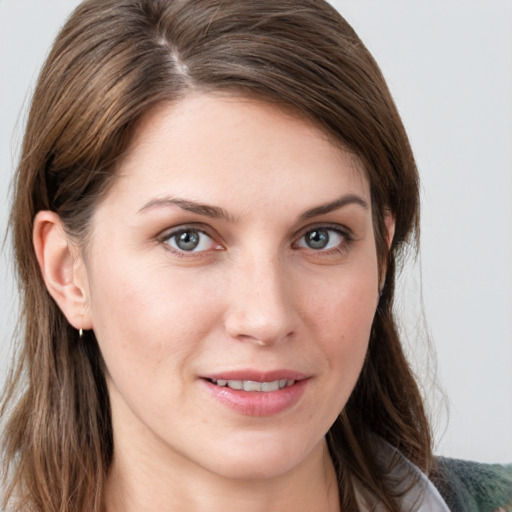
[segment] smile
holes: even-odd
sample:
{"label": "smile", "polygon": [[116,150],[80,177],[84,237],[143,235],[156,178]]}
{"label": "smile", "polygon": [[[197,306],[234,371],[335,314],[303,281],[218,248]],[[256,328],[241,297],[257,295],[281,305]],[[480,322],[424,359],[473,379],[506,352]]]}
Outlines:
{"label": "smile", "polygon": [[205,386],[204,388],[219,404],[245,416],[260,417],[268,417],[282,413],[297,404],[310,384],[312,378],[298,372],[285,370],[272,372],[242,371],[228,372],[232,375],[212,375],[201,379]]}
{"label": "smile", "polygon": [[249,392],[271,392],[286,388],[294,385],[296,381],[291,379],[284,379],[267,382],[260,382],[248,380],[235,380],[213,379],[209,379],[212,383],[220,387],[227,387],[234,390],[241,390]]}

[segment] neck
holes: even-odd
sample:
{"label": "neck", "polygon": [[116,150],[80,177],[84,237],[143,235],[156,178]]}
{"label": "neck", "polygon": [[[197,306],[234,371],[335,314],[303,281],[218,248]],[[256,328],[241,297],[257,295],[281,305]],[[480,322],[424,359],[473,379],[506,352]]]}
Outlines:
{"label": "neck", "polygon": [[339,495],[335,471],[325,442],[314,449],[299,466],[278,477],[245,479],[228,478],[199,467],[190,461],[171,454],[156,455],[150,449],[138,450],[136,446],[116,446],[116,452],[108,480],[105,498],[105,512],[142,512],[187,510],[193,512],[224,512],[228,510],[242,510],[246,512],[339,512]]}

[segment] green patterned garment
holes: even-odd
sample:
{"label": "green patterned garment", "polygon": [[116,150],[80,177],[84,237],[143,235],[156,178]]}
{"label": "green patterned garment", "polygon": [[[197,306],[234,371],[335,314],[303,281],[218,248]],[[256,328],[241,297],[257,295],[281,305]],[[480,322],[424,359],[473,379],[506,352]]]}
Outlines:
{"label": "green patterned garment", "polygon": [[431,479],[436,486],[452,512],[488,512],[503,511],[512,512],[512,465],[485,464],[439,457],[438,466],[435,477]]}

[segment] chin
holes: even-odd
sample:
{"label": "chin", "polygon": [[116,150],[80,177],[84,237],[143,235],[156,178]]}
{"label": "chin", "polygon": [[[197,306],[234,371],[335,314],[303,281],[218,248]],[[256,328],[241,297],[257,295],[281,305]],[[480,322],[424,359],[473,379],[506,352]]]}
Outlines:
{"label": "chin", "polygon": [[262,435],[260,439],[244,442],[234,442],[227,446],[219,447],[218,456],[210,466],[212,471],[217,474],[230,479],[252,480],[271,479],[280,477],[299,467],[317,451],[323,451],[324,442],[323,438],[316,444],[297,440],[296,442],[288,438],[263,439]]}

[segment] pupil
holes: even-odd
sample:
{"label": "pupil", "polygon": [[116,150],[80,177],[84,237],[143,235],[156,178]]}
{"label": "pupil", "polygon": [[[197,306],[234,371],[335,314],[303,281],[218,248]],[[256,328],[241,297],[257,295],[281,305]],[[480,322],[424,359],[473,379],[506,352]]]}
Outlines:
{"label": "pupil", "polygon": [[198,246],[199,242],[199,233],[192,231],[187,231],[177,235],[176,240],[177,246],[182,250],[186,251],[190,251],[194,249]]}
{"label": "pupil", "polygon": [[314,249],[322,249],[326,247],[329,241],[329,235],[327,230],[322,230],[314,230],[309,233],[307,238],[307,242],[310,247]]}

